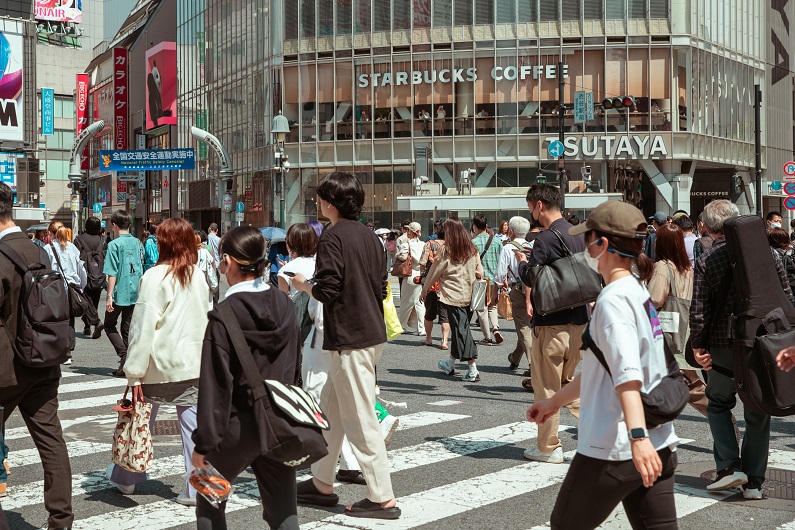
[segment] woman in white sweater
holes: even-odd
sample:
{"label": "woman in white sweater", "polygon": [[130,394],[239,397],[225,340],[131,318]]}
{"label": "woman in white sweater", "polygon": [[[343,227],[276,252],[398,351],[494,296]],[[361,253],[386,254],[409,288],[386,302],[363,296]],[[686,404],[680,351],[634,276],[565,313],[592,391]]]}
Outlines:
{"label": "woman in white sweater", "polygon": [[[130,386],[142,385],[144,396],[154,404],[149,425],[154,424],[158,406],[162,403],[176,406],[180,427],[186,471],[192,471],[191,458],[194,446],[191,436],[196,426],[196,410],[202,346],[208,320],[209,302],[209,288],[203,273],[196,268],[197,256],[194,233],[190,224],[184,219],[168,219],[157,228],[157,237],[160,255],[158,264],[145,272],[140,284],[138,298],[130,325],[128,354],[123,368]],[[132,495],[136,484],[146,480],[146,473],[132,473],[112,464],[107,471],[108,479],[123,493]],[[176,500],[181,504],[195,506],[197,492],[185,481],[185,491]]]}

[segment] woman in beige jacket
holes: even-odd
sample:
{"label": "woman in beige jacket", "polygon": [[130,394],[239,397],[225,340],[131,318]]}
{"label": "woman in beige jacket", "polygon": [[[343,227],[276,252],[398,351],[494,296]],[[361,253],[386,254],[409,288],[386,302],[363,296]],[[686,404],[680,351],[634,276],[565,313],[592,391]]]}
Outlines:
{"label": "woman in beige jacket", "polygon": [[470,307],[474,281],[483,277],[483,268],[477,251],[461,221],[456,218],[450,218],[444,223],[445,244],[436,260],[431,267],[423,287],[422,296],[423,302],[430,287],[440,280],[439,301],[447,310],[450,326],[450,358],[438,362],[438,367],[450,376],[455,374],[454,367],[456,360],[468,362],[468,372],[461,378],[468,382],[476,382],[481,380],[476,365],[477,347],[472,337],[469,325],[472,313]]}

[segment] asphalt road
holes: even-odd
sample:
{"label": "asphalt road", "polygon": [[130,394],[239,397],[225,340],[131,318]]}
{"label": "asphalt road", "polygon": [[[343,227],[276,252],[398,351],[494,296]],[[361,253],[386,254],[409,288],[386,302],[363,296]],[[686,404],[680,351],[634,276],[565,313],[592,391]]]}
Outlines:
{"label": "asphalt road", "polygon": [[[524,421],[524,413],[534,396],[520,387],[521,372],[508,372],[506,356],[516,343],[511,322],[502,322],[506,342],[500,347],[481,347],[478,361],[482,382],[468,383],[442,374],[435,365],[447,352],[421,345],[421,338],[406,334],[387,345],[377,370],[382,399],[406,406],[389,406],[395,415],[403,416],[403,427],[396,433],[389,448],[394,488],[404,515],[398,523],[374,524],[341,516],[342,506],[331,509],[298,508],[304,528],[425,528],[458,530],[462,528],[526,529],[545,528],[567,465],[529,463],[521,457],[524,449],[534,445],[535,428]],[[137,487],[134,495],[123,496],[104,479],[104,471],[110,460],[110,443],[116,415],[110,410],[123,391],[125,381],[109,377],[117,359],[107,339],[84,339],[79,332],[74,364],[64,369],[60,399],[73,474],[75,529],[195,529],[193,510],[172,502],[181,491],[183,469],[178,435],[155,435],[155,462],[151,479]],[[795,501],[771,498],[760,501],[744,501],[739,494],[707,495],[700,474],[714,468],[711,452],[711,436],[705,419],[689,407],[676,423],[677,434],[687,441],[678,450],[677,499],[680,529],[719,528],[723,530],[795,529]],[[47,525],[42,501],[42,471],[39,459],[18,413],[7,424],[11,471],[8,497],[1,500],[12,529],[27,530]],[[776,494],[795,498],[791,475],[795,473],[794,422],[788,419],[772,420],[771,465],[780,471]],[[236,496],[228,507],[229,528],[264,528],[253,476],[247,473],[238,479]],[[576,450],[576,419],[564,410],[561,419],[564,451]],[[360,500],[366,494],[363,486],[343,485],[338,488],[342,504]],[[630,528],[619,509],[602,528]],[[175,413],[163,407],[159,420],[175,420]],[[735,413],[743,430],[741,407]]]}

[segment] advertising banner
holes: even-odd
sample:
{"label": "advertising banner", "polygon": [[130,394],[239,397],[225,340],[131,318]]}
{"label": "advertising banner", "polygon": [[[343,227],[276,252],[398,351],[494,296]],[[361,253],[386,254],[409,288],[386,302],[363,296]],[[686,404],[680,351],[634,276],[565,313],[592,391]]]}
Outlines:
{"label": "advertising banner", "polygon": [[36,0],[35,7],[35,20],[41,20],[72,23],[82,23],[82,6],[83,0]]}
{"label": "advertising banner", "polygon": [[54,135],[54,89],[50,88],[41,88],[41,135]]}
{"label": "advertising banner", "polygon": [[24,142],[24,117],[23,74],[24,55],[23,40],[22,35],[5,32],[0,32],[0,141],[9,141]]}
{"label": "advertising banner", "polygon": [[175,42],[162,42],[146,52],[146,99],[147,103],[146,116],[146,129],[150,130],[163,125],[177,125],[177,59]]}
{"label": "advertising banner", "polygon": [[17,155],[11,154],[0,153],[0,182],[1,182],[9,186],[12,190],[16,189],[16,165]]}
{"label": "advertising banner", "polygon": [[114,103],[114,119],[113,123],[114,139],[114,147],[118,150],[126,150],[128,147],[128,129],[127,125],[128,115],[128,51],[124,48],[113,48],[113,55],[114,61],[113,65],[114,75],[113,79]]}
{"label": "advertising banner", "polygon": [[169,170],[195,170],[195,153],[194,148],[189,149],[167,150],[156,150],[112,151],[104,150],[100,151],[100,170],[105,171],[146,171]]}
{"label": "advertising banner", "polygon": [[[89,120],[87,108],[88,108],[89,76],[83,72],[76,75],[76,131],[75,136],[78,136],[83,129],[88,126]],[[81,168],[85,170],[89,169],[89,148],[87,146],[82,155]]]}

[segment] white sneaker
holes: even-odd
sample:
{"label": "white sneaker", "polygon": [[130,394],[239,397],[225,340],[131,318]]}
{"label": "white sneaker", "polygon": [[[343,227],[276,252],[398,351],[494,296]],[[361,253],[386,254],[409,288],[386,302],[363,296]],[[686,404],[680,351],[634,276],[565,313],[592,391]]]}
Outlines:
{"label": "white sneaker", "polygon": [[134,485],[124,485],[118,484],[114,482],[110,478],[115,464],[110,464],[106,470],[106,477],[108,481],[122,493],[126,495],[131,495],[134,493],[135,487]]}
{"label": "white sneaker", "polygon": [[706,486],[706,491],[724,491],[744,485],[748,482],[748,478],[746,474],[738,470],[727,469],[720,472],[714,482]]}
{"label": "white sneaker", "polygon": [[526,459],[535,461],[558,464],[562,464],[564,460],[562,447],[558,447],[549,453],[542,452],[537,448],[530,448],[525,450],[523,454]]}
{"label": "white sneaker", "polygon": [[182,492],[174,501],[184,506],[195,507],[197,503],[196,498],[191,498],[186,495]]}
{"label": "white sneaker", "polygon": [[390,414],[383,419],[380,423],[380,427],[384,441],[386,447],[390,442],[392,437],[397,429],[399,425],[399,418],[394,416]]}
{"label": "white sneaker", "polygon": [[66,361],[61,364],[65,365],[72,365],[73,361],[71,357],[66,360]]}
{"label": "white sneaker", "polygon": [[761,488],[747,488],[743,487],[742,492],[744,499],[751,500],[759,500],[763,499],[763,494]]}

